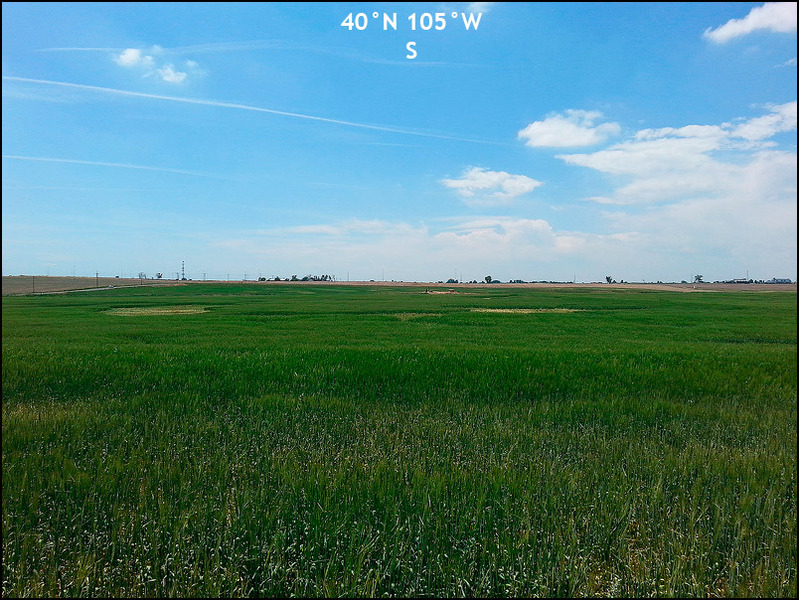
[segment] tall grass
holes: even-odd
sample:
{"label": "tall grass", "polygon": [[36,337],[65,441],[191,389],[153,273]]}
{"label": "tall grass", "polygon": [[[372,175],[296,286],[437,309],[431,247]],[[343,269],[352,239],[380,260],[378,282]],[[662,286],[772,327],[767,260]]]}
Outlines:
{"label": "tall grass", "polygon": [[[117,290],[102,293],[3,300],[3,596],[796,596],[796,295],[788,293],[697,294],[491,288],[453,295],[427,295],[414,288],[354,288],[330,286],[211,286]],[[569,313],[473,312],[473,308],[572,308]],[[207,312],[167,313],[173,307],[202,306]]]}

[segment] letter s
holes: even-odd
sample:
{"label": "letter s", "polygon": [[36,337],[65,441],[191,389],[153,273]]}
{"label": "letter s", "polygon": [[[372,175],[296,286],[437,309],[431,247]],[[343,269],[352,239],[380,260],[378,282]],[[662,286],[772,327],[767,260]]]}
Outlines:
{"label": "letter s", "polygon": [[416,42],[412,41],[411,41],[406,44],[406,49],[408,50],[409,54],[406,55],[406,59],[415,59],[417,55],[417,53],[415,49],[415,46]]}

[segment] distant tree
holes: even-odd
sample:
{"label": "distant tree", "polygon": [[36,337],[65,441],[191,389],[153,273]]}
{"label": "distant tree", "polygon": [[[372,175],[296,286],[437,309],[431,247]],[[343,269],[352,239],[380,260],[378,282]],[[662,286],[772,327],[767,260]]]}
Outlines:
{"label": "distant tree", "polygon": [[703,283],[703,275],[695,275],[694,278],[694,283]]}
{"label": "distant tree", "polygon": [[489,275],[488,275],[484,278],[486,283],[491,283],[492,281],[492,277]]}
{"label": "distant tree", "polygon": [[449,284],[454,284],[459,282],[455,279],[451,278],[449,279],[448,279],[446,283]]}
{"label": "distant tree", "polygon": [[606,276],[605,278],[607,283],[609,284],[614,283],[612,276]]}
{"label": "distant tree", "polygon": [[161,279],[163,276],[163,274],[161,273],[157,273],[157,276],[156,274],[157,279]]}

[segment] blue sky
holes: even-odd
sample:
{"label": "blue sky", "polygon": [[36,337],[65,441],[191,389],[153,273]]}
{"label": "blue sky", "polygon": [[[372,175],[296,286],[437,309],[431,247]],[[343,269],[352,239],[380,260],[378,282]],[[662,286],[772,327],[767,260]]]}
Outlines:
{"label": "blue sky", "polygon": [[[752,278],[797,277],[796,3],[6,3],[2,5],[3,134],[2,201],[3,274],[175,276],[184,260],[187,278],[232,279],[331,273],[339,279],[418,281],[496,279],[603,281],[607,275],[628,281]],[[382,22],[396,14],[396,31]]]}

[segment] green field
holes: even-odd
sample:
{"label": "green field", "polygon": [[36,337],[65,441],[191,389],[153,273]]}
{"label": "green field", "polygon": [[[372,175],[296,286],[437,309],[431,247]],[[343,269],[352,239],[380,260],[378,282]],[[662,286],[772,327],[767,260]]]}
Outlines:
{"label": "green field", "polygon": [[3,596],[486,596],[797,596],[797,297],[789,292],[686,293],[612,289],[459,288],[458,294],[424,294],[424,287],[203,284],[2,299],[2,442]]}

